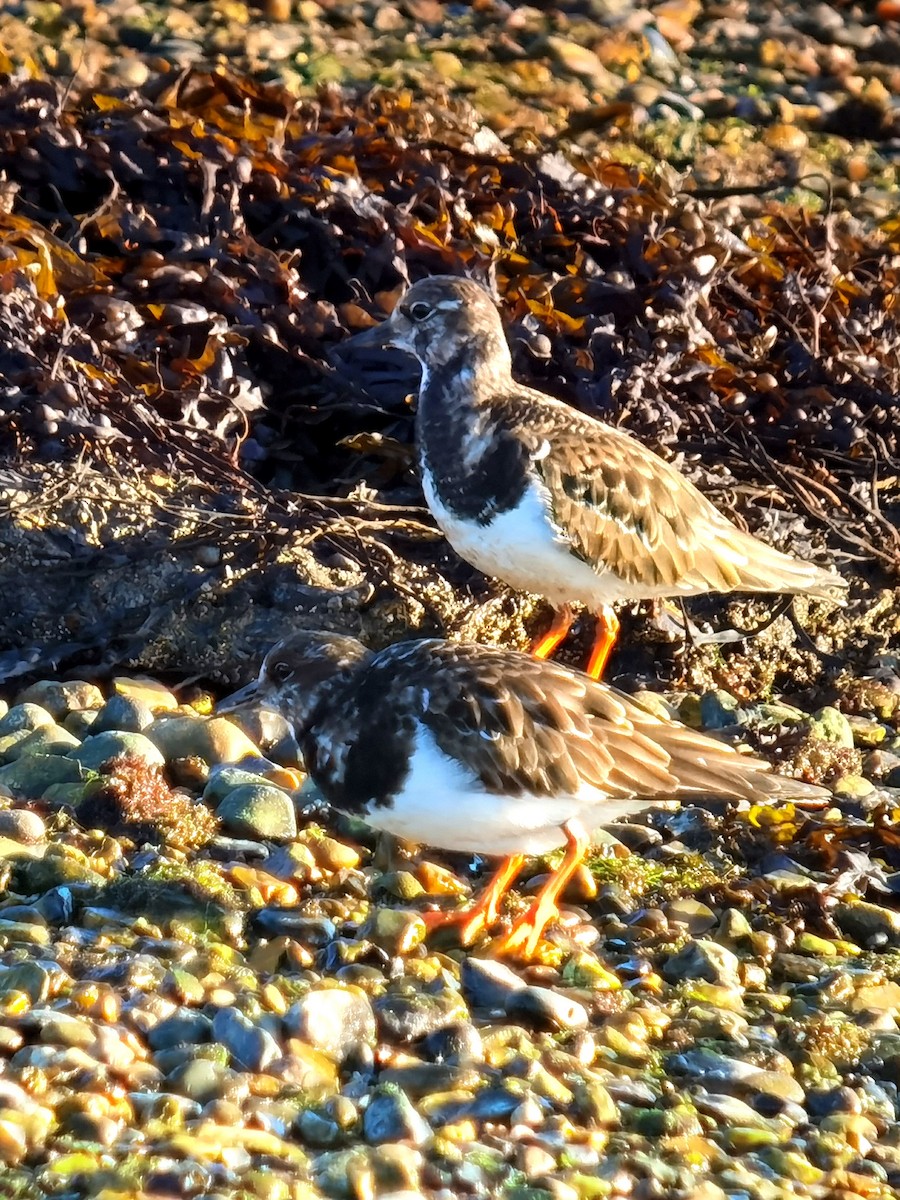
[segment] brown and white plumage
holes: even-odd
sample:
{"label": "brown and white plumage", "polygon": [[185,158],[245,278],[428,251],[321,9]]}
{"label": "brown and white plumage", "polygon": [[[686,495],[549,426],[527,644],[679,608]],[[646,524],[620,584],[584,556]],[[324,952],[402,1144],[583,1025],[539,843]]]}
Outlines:
{"label": "brown and white plumage", "polygon": [[417,356],[423,371],[417,420],[417,436],[425,497],[440,527],[459,554],[481,570],[523,590],[546,596],[557,607],[577,603],[609,615],[609,606],[622,601],[734,591],[799,593],[830,598],[845,584],[839,575],[778,551],[734,526],[674,467],[627,434],[513,380],[509,353],[498,311],[487,293],[474,282],[450,277],[434,277],[414,284],[386,322],[351,341],[356,346],[394,346]]}
{"label": "brown and white plumage", "polygon": [[523,855],[545,853],[576,838],[582,854],[593,829],[658,802],[713,795],[740,800],[825,799],[825,790],[774,774],[769,764],[677,723],[651,714],[623,693],[568,668],[513,651],[432,639],[400,643],[373,655],[354,640],[321,633],[298,633],[276,645],[265,658],[257,682],[220,705],[220,712],[251,700],[280,711],[294,725],[309,773],[333,808],[358,816],[377,829],[438,848],[518,859]]}

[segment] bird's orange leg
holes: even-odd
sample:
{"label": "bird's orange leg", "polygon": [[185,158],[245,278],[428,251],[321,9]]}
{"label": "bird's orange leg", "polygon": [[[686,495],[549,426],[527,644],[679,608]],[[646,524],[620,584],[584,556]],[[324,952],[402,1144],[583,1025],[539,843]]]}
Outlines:
{"label": "bird's orange leg", "polygon": [[574,615],[568,605],[561,607],[555,614],[553,621],[549,629],[533,646],[531,652],[534,656],[543,659],[548,658],[567,635],[574,621]]}
{"label": "bird's orange leg", "polygon": [[613,609],[605,605],[600,611],[597,617],[597,627],[594,642],[586,670],[593,679],[599,680],[602,676],[612,649],[617,639],[620,627],[618,619]]}
{"label": "bird's orange leg", "polygon": [[492,953],[529,959],[534,956],[542,935],[548,924],[559,916],[558,901],[568,882],[583,860],[590,846],[589,834],[574,820],[563,826],[567,843],[565,855],[558,868],[553,873],[526,912],[516,920],[509,932],[494,941],[491,946]]}
{"label": "bird's orange leg", "polygon": [[500,915],[500,904],[524,865],[525,855],[515,854],[504,859],[475,904],[458,910],[426,912],[421,914],[428,932],[449,925],[460,925],[460,945],[468,945],[481,931],[497,922]]}

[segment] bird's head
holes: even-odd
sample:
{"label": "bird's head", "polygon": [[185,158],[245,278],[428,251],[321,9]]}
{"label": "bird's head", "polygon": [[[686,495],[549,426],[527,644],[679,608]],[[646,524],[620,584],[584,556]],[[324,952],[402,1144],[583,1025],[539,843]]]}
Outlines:
{"label": "bird's head", "polygon": [[339,675],[364,662],[371,656],[371,652],[354,638],[327,632],[301,631],[278,642],[266,655],[256,680],[220,701],[216,709],[219,715],[247,705],[267,708],[280,713],[294,728],[298,735],[302,733],[328,685]]}
{"label": "bird's head", "polygon": [[509,364],[509,351],[498,310],[487,291],[471,280],[449,276],[435,276],[423,280],[410,287],[386,321],[352,338],[345,344],[349,350],[385,348],[394,348],[416,357],[424,369],[439,367],[458,358],[461,351],[470,356],[481,356]]}

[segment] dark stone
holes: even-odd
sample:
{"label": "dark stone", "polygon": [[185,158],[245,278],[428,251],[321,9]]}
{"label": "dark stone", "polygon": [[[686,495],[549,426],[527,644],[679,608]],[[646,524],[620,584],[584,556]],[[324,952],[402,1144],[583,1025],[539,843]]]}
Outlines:
{"label": "dark stone", "polygon": [[365,1111],[363,1122],[363,1133],[366,1140],[374,1144],[402,1141],[409,1141],[418,1146],[428,1141],[432,1133],[429,1124],[416,1110],[407,1096],[399,1088],[388,1085],[381,1085],[375,1091]]}
{"label": "dark stone", "polygon": [[210,1040],[212,1032],[212,1020],[204,1014],[183,1008],[161,1022],[148,1032],[147,1041],[152,1050],[163,1050],[184,1044],[193,1045]]}
{"label": "dark stone", "polygon": [[508,1002],[513,993],[526,987],[524,981],[510,968],[504,964],[495,960],[466,957],[461,964],[460,982],[463,994],[466,1000],[472,1007],[493,1010],[506,1011]]}
{"label": "dark stone", "polygon": [[407,1044],[417,1041],[458,1022],[468,1015],[460,997],[441,994],[433,996],[420,993],[412,996],[388,995],[378,998],[373,1005],[378,1023],[380,1035],[386,1041]]}
{"label": "dark stone", "polygon": [[260,1072],[281,1056],[281,1048],[273,1035],[256,1024],[236,1008],[226,1007],[218,1010],[212,1022],[212,1033],[214,1038],[226,1046],[235,1065],[249,1071]]}
{"label": "dark stone", "polygon": [[577,1031],[586,1029],[589,1023],[589,1016],[585,1007],[575,1000],[549,988],[531,986],[512,991],[506,1003],[506,1013],[510,1018],[525,1020],[540,1027],[566,1031]]}
{"label": "dark stone", "polygon": [[470,1022],[464,1021],[443,1028],[425,1038],[421,1050],[435,1062],[462,1065],[478,1064],[484,1061],[484,1053],[482,1039],[478,1029]]}

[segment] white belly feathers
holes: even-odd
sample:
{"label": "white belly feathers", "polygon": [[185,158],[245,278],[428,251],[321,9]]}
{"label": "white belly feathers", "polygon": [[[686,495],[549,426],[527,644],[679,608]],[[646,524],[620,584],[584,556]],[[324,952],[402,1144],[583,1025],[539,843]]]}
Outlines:
{"label": "white belly feathers", "polygon": [[590,829],[649,807],[650,801],[610,800],[594,788],[585,788],[575,796],[499,795],[486,792],[474,773],[441,751],[430,732],[419,724],[406,780],[390,806],[369,808],[365,819],[370,826],[410,841],[446,850],[500,856],[519,852],[538,856],[566,843],[561,825],[575,817]]}
{"label": "white belly feathers", "polygon": [[544,596],[555,606],[576,602],[594,610],[603,605],[627,598],[630,593],[612,573],[596,570],[572,552],[564,536],[553,527],[548,493],[538,482],[532,482],[516,507],[496,516],[486,526],[460,520],[447,510],[436,493],[430,473],[425,469],[422,479],[427,504],[448,540],[460,557],[488,575],[499,578],[516,589]]}

